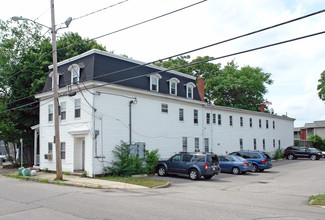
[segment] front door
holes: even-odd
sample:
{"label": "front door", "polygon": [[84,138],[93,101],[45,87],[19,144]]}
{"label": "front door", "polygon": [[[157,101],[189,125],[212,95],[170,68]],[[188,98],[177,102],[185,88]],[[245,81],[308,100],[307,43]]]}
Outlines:
{"label": "front door", "polygon": [[74,145],[74,171],[77,172],[83,172],[85,169],[85,139],[83,138],[75,138]]}

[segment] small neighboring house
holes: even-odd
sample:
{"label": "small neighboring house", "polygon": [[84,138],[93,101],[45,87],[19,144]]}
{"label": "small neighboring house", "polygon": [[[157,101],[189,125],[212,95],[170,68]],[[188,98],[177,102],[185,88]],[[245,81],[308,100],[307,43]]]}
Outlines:
{"label": "small neighboring house", "polygon": [[[279,116],[262,112],[258,112],[212,105],[204,102],[204,79],[192,76],[153,65],[146,65],[142,62],[98,50],[92,50],[85,53],[58,63],[58,71],[60,114],[60,131],[62,167],[62,171],[86,171],[89,176],[102,173],[114,158],[112,150],[123,141],[145,147],[149,150],[159,149],[160,158],[167,158],[180,151],[199,151],[214,152],[218,154],[240,150],[260,150],[271,152],[278,148],[284,148],[293,144],[293,119],[286,116]],[[40,123],[32,128],[35,132],[35,165],[41,169],[56,170],[55,158],[53,92],[52,73],[49,73],[43,92],[35,96],[40,100]]]}
{"label": "small neighboring house", "polygon": [[308,139],[308,137],[314,135],[318,135],[323,139],[325,139],[325,120],[321,120],[319,121],[315,121],[311,123],[304,123],[306,124],[302,127],[295,127],[294,130],[294,140],[299,140],[301,145],[304,146],[308,146],[312,145]]}

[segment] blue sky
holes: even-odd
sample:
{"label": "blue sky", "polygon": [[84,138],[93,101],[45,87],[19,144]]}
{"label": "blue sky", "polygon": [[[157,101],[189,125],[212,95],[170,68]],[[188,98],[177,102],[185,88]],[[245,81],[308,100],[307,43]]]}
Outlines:
{"label": "blue sky", "polygon": [[[146,24],[98,39],[99,43],[105,45],[108,51],[113,51],[117,54],[125,54],[134,59],[147,62],[163,58],[243,34],[305,15],[325,8],[325,1],[319,0],[209,0],[198,5]],[[270,48],[215,61],[223,65],[234,59],[239,66],[248,65],[261,68],[266,72],[271,73],[274,83],[268,87],[268,93],[264,97],[273,103],[270,107],[279,115],[286,114],[290,117],[296,118],[295,126],[302,126],[306,123],[318,120],[325,120],[325,103],[318,99],[316,87],[321,72],[325,70],[325,34],[322,35]],[[91,15],[73,21],[68,29],[60,30],[58,36],[65,31],[77,32],[83,37],[93,38],[183,7],[199,1],[187,0],[129,0],[121,4]],[[251,36],[190,54],[192,58],[208,55],[216,57],[322,31],[325,29],[325,12],[307,19]],[[6,20],[15,15],[34,19],[43,24],[50,26],[50,0],[12,0],[2,4],[0,11],[0,19]],[[114,4],[124,0],[98,0],[94,1],[82,0],[55,0],[56,23],[64,22],[69,16],[75,18]]]}

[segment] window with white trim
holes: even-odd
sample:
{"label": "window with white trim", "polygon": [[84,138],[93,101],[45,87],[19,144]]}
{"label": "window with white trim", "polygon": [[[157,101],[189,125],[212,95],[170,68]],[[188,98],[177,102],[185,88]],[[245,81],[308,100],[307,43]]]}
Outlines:
{"label": "window with white trim", "polygon": [[187,137],[182,137],[182,152],[187,152]]}
{"label": "window with white trim", "polygon": [[262,125],[262,121],[263,120],[259,119],[259,126],[261,129]]}
{"label": "window with white trim", "polygon": [[80,79],[80,66],[77,64],[72,64],[71,67],[70,65],[68,69],[71,73],[71,84],[74,84],[79,83]]}
{"label": "window with white trim", "polygon": [[210,113],[206,113],[206,123],[209,124],[210,124]]}
{"label": "window with white trim", "polygon": [[48,121],[51,122],[53,121],[53,104],[49,104],[51,105],[48,105]]}
{"label": "window with white trim", "polygon": [[274,138],[273,140],[273,148],[275,148],[276,144],[276,142]]}
{"label": "window with white trim", "polygon": [[169,83],[169,93],[172,95],[177,95],[177,84],[181,82],[176,78],[171,78],[169,81],[168,79]]}
{"label": "window with white trim", "polygon": [[168,113],[168,104],[161,104],[161,112],[166,113]]}
{"label": "window with white trim", "polygon": [[241,137],[239,140],[240,150],[243,150],[243,139]]}
{"label": "window with white trim", "polygon": [[273,129],[275,129],[275,121],[273,121]]}
{"label": "window with white trim", "polygon": [[251,128],[253,126],[253,122],[251,117],[249,120],[250,126]]}
{"label": "window with white trim", "polygon": [[179,109],[179,121],[184,121],[184,109]]}
{"label": "window with white trim", "polygon": [[204,141],[205,148],[205,152],[209,152],[209,138],[205,138]]}
{"label": "window with white trim", "polygon": [[81,116],[81,99],[75,99],[75,118],[80,118]]}
{"label": "window with white trim", "polygon": [[196,87],[194,83],[190,82],[186,84],[185,83],[186,89],[186,97],[189,98],[193,99],[194,93],[194,88]]}
{"label": "window with white trim", "polygon": [[263,139],[263,150],[265,150],[265,139]]}
{"label": "window with white trim", "polygon": [[253,139],[254,149],[255,150],[257,150],[257,144],[256,139]]}
{"label": "window with white trim", "polygon": [[193,112],[194,118],[194,124],[198,124],[198,110],[194,110]]}
{"label": "window with white trim", "polygon": [[216,115],[217,114],[213,113],[213,124],[216,124]]}
{"label": "window with white trim", "polygon": [[61,155],[61,159],[66,159],[66,146],[65,142],[61,142],[61,146],[60,151]]}
{"label": "window with white trim", "polygon": [[221,119],[221,114],[218,114],[218,125],[221,125],[222,124]]}
{"label": "window with white trim", "polygon": [[243,117],[240,117],[240,126],[243,127]]}
{"label": "window with white trim", "polygon": [[[59,88],[61,76],[63,74],[57,73],[57,88]],[[54,73],[52,72],[51,71],[50,76],[52,79],[52,90],[54,87],[54,82],[53,77]]]}
{"label": "window with white trim", "polygon": [[269,127],[269,123],[268,122],[270,121],[266,120],[266,129],[270,128]]}
{"label": "window with white trim", "polygon": [[229,116],[229,125],[232,126],[233,126],[233,117],[231,116]]}
{"label": "window with white trim", "polygon": [[53,150],[53,146],[52,142],[48,142],[48,154],[51,154]]}
{"label": "window with white trim", "polygon": [[66,118],[66,102],[62,102],[60,106],[60,112],[61,120],[65,120]]}
{"label": "window with white trim", "polygon": [[196,138],[194,139],[195,143],[195,152],[199,152],[200,151],[199,146],[199,138]]}
{"label": "window with white trim", "polygon": [[160,74],[154,74],[149,76],[150,78],[150,90],[152,91],[159,92],[159,79],[161,79],[162,78]]}

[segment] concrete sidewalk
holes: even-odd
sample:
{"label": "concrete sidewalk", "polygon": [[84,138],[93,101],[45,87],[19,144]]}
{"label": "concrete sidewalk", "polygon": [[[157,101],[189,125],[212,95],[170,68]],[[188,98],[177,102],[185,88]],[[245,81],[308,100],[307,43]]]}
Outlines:
{"label": "concrete sidewalk", "polygon": [[[58,184],[73,186],[92,188],[103,189],[148,189],[148,187],[137,185],[119,182],[104,180],[93,178],[84,177],[72,175],[63,175],[63,180]],[[28,176],[31,180],[38,181],[38,182],[47,181],[50,183],[56,183],[58,182],[54,179],[56,178],[56,173],[37,172],[35,176]]]}

